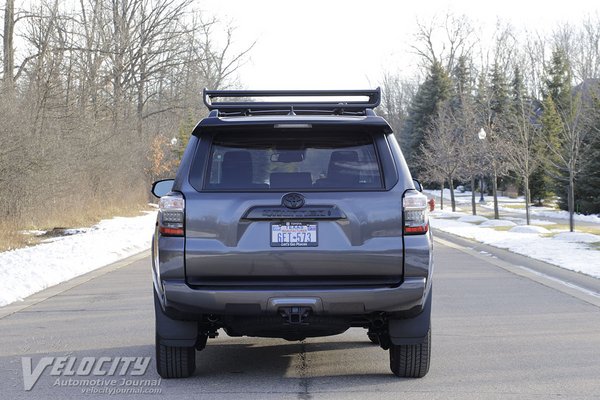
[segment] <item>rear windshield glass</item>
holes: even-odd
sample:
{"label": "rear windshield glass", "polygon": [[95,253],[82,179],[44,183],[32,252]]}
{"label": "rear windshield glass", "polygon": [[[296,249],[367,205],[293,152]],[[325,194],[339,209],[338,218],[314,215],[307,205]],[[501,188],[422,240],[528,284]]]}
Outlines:
{"label": "rear windshield glass", "polygon": [[382,188],[381,173],[372,137],[367,134],[354,133],[342,135],[329,135],[322,132],[317,134],[304,132],[300,135],[296,133],[283,132],[275,135],[262,135],[258,137],[254,134],[225,133],[217,134],[213,140],[205,183],[205,188],[215,190],[271,190],[275,191],[284,189],[301,190],[353,190]]}

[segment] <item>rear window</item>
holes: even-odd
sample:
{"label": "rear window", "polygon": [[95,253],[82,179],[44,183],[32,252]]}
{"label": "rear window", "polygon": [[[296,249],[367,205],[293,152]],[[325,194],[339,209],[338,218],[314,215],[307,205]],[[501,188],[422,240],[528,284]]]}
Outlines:
{"label": "rear window", "polygon": [[300,133],[286,132],[258,136],[254,133],[221,133],[214,136],[210,152],[208,166],[205,177],[205,189],[214,190],[273,190],[347,190],[378,189],[382,188],[381,171],[372,137],[368,134],[358,133],[332,135],[322,132],[305,132]]}

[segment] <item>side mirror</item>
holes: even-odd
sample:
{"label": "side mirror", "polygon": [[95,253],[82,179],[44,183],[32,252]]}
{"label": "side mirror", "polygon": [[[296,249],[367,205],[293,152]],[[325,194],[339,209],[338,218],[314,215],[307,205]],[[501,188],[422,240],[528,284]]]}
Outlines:
{"label": "side mirror", "polygon": [[416,190],[420,192],[424,191],[423,190],[423,188],[419,180],[413,178],[413,182]]}
{"label": "side mirror", "polygon": [[164,196],[170,192],[171,192],[173,187],[174,179],[163,179],[165,180],[160,180],[153,183],[151,191],[153,195],[159,198]]}

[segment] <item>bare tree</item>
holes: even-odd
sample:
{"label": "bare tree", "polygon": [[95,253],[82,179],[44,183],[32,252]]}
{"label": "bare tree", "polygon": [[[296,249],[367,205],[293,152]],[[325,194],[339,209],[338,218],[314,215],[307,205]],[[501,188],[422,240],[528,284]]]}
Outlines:
{"label": "bare tree", "polygon": [[408,110],[412,99],[416,91],[417,85],[406,80],[401,79],[399,75],[385,72],[381,81],[382,93],[381,105],[378,110],[382,115],[390,124],[401,146],[404,146],[404,139],[401,135],[405,121],[408,117]]}
{"label": "bare tree", "polygon": [[[146,203],[148,180],[159,174],[171,174],[176,152],[167,144],[185,128],[187,136],[193,126],[188,122],[201,116],[200,88],[213,84],[225,87],[234,83],[238,67],[244,62],[252,44],[238,53],[234,48],[234,30],[225,28],[225,42],[219,42],[211,35],[217,35],[222,26],[212,19],[210,28],[189,21],[202,21],[202,14],[191,9],[191,0],[79,0],[75,10],[57,0],[41,0],[16,11],[14,0],[8,0],[3,11],[2,82],[0,104],[0,223],[18,227],[66,225],[84,215],[98,216]],[[12,96],[6,96],[5,84],[15,89]],[[12,36],[24,39],[14,43]]]}
{"label": "bare tree", "polygon": [[200,27],[202,34],[199,40],[200,45],[196,53],[195,61],[197,62],[203,75],[206,79],[209,87],[214,89],[223,88],[231,76],[237,71],[244,61],[247,55],[252,49],[256,42],[254,42],[238,53],[232,54],[233,37],[235,29],[231,26],[226,27],[224,44],[220,48],[213,43],[215,34],[212,30],[220,25],[218,19],[214,18],[206,22],[201,22]]}
{"label": "bare tree", "polygon": [[14,85],[13,77],[14,71],[14,27],[15,23],[14,6],[14,0],[6,0],[4,14],[3,45],[3,81],[4,87],[7,92],[12,92]]}
{"label": "bare tree", "polygon": [[[585,92],[591,90],[582,85],[574,95],[572,105],[569,109],[564,109],[556,106],[556,112],[561,116],[559,125],[558,134],[559,146],[548,144],[548,150],[554,155],[550,159],[558,169],[566,172],[567,194],[567,200],[569,216],[569,223],[570,231],[574,232],[575,194],[575,189],[576,179],[581,170],[582,161],[586,156],[586,149],[585,145],[588,141],[591,135],[598,135],[598,129],[592,125],[594,116],[600,111],[594,101],[590,99],[583,100]],[[545,112],[553,112],[546,109]]]}
{"label": "bare tree", "polygon": [[470,55],[477,42],[472,25],[469,19],[464,15],[457,16],[451,13],[447,13],[442,19],[434,18],[426,24],[417,20],[417,31],[415,35],[415,44],[411,46],[414,52],[424,61],[424,65],[428,66],[438,63],[449,71],[453,70],[455,64],[459,57]]}
{"label": "bare tree", "polygon": [[539,158],[536,152],[536,141],[541,140],[539,132],[539,125],[535,122],[536,116],[535,112],[537,107],[531,98],[525,94],[520,69],[516,66],[512,92],[512,102],[511,129],[507,129],[506,152],[506,157],[510,165],[510,169],[516,172],[523,180],[525,199],[526,223],[530,225],[530,205],[531,201],[530,190],[530,177],[539,165]]}
{"label": "bare tree", "polygon": [[421,148],[424,160],[427,160],[425,164],[429,166],[430,178],[434,180],[438,180],[441,174],[449,185],[452,211],[456,211],[456,205],[454,191],[454,180],[460,177],[461,167],[464,161],[464,142],[460,125],[449,104],[445,103],[440,108],[436,116],[432,121],[426,135],[425,142]]}

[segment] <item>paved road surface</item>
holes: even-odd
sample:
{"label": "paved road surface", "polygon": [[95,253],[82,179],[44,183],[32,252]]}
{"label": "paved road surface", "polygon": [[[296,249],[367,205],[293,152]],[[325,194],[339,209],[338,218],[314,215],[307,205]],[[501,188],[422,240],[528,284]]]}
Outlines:
{"label": "paved road surface", "polygon": [[[448,243],[449,236],[440,234],[436,244],[436,262],[433,319],[433,347],[432,366],[428,375],[419,381],[394,378],[389,371],[387,353],[369,343],[363,330],[353,329],[339,336],[307,340],[301,343],[272,339],[217,337],[197,357],[198,368],[193,378],[160,382],[161,395],[151,394],[121,396],[127,398],[313,399],[364,398],[402,399],[600,399],[600,280],[569,274],[550,279],[556,269],[518,256],[512,256],[463,241]],[[81,394],[81,387],[54,387],[57,378],[47,368],[31,391],[23,390],[22,356],[32,357],[34,366],[44,356],[110,357],[123,356],[153,356],[153,316],[148,254],[144,254],[110,266],[28,298],[25,302],[0,309],[0,398],[100,399],[100,394]],[[153,361],[143,379],[157,379]],[[578,279],[575,283],[562,283],[571,276]]]}

